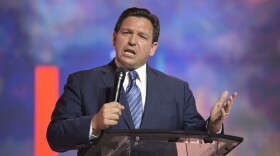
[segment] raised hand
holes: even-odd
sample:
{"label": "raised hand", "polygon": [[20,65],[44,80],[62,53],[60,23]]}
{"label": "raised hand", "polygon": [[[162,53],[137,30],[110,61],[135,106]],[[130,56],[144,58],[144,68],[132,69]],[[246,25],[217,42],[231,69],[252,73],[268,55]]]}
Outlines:
{"label": "raised hand", "polygon": [[232,107],[233,102],[237,95],[237,92],[235,92],[228,98],[227,99],[228,93],[228,91],[223,91],[221,95],[217,102],[215,104],[212,108],[210,114],[210,121],[209,119],[207,128],[209,132],[216,133],[219,131],[225,119],[226,119],[230,112]]}

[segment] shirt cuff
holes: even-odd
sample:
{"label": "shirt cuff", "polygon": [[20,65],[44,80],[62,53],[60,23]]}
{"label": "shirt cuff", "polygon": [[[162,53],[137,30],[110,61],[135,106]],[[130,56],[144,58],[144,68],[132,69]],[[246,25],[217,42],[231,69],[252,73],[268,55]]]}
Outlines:
{"label": "shirt cuff", "polygon": [[90,124],[89,137],[90,142],[91,141],[95,139],[98,139],[100,135],[100,133],[95,134],[95,132],[92,126],[92,121]]}
{"label": "shirt cuff", "polygon": [[[222,125],[219,130],[216,134],[221,134],[222,130]],[[208,133],[210,133],[207,128],[208,124],[208,119],[206,122],[206,129]]]}

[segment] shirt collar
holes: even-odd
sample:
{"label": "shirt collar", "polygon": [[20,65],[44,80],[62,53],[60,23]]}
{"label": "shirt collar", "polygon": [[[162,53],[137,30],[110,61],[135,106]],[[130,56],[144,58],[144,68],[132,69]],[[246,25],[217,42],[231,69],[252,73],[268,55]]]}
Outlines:
{"label": "shirt collar", "polygon": [[139,68],[138,67],[135,71],[138,73],[140,82],[142,83],[146,81],[146,62],[144,65]]}

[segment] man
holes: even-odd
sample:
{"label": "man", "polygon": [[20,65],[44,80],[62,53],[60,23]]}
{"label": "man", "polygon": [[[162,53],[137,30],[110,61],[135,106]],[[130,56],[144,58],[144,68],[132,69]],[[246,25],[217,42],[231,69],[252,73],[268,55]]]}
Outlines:
{"label": "man", "polygon": [[[79,149],[78,153],[83,153],[86,147],[91,144],[91,139],[98,138],[102,130],[111,129],[159,129],[182,130],[190,130],[207,131],[211,133],[220,133],[222,130],[222,124],[230,110],[237,93],[235,93],[227,99],[227,91],[223,92],[218,100],[211,110],[209,119],[205,121],[196,109],[194,97],[187,83],[174,77],[165,74],[152,68],[146,63],[149,57],[154,55],[157,48],[160,29],[158,18],[145,9],[139,8],[129,8],[122,13],[117,22],[114,30],[112,43],[115,48],[116,54],[115,59],[107,65],[85,71],[81,71],[70,75],[64,89],[63,93],[57,102],[48,128],[47,137],[50,147],[56,151],[65,151],[71,149]],[[121,67],[127,70],[125,79],[120,97],[120,102],[111,102],[110,99],[112,93],[114,82],[114,77],[117,67]],[[137,102],[131,103],[131,98],[130,94],[131,90],[137,90]],[[136,89],[131,89],[133,85]],[[132,112],[137,112],[137,116]]]}

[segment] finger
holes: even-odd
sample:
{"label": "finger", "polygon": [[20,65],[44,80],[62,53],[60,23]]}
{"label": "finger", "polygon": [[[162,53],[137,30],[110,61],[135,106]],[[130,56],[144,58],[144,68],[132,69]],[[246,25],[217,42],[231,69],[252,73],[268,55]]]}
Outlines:
{"label": "finger", "polygon": [[237,95],[237,94],[235,91],[228,99],[225,103],[223,107],[227,113],[228,112],[231,110],[231,109],[233,102]]}
{"label": "finger", "polygon": [[108,115],[107,115],[106,119],[109,120],[113,120],[118,121],[119,119],[119,115],[115,114],[110,114]]}
{"label": "finger", "polygon": [[105,126],[109,126],[117,124],[119,120],[119,116],[115,114],[108,114],[104,116],[104,122],[103,122]]}
{"label": "finger", "polygon": [[228,91],[223,91],[220,97],[216,103],[218,108],[221,108],[223,105],[225,101],[228,94]]}
{"label": "finger", "polygon": [[231,109],[232,105],[232,102],[229,100],[227,100],[221,109],[224,109],[226,113],[229,113]]}
{"label": "finger", "polygon": [[109,102],[111,103],[107,103],[106,106],[107,107],[112,108],[119,107],[120,104],[117,102]]}
{"label": "finger", "polygon": [[112,103],[108,103],[103,106],[105,112],[112,113],[120,112],[120,111],[124,109],[124,108],[125,107],[120,104],[116,102],[110,102]]}
{"label": "finger", "polygon": [[119,116],[122,114],[122,109],[118,108],[111,108],[106,112],[109,114],[115,114]]}
{"label": "finger", "polygon": [[119,103],[117,102],[112,102],[110,106],[112,108],[117,108],[121,110],[125,109],[125,107]]}
{"label": "finger", "polygon": [[224,108],[221,108],[220,113],[221,111],[221,114],[220,119],[222,123],[225,119],[227,115],[227,114]]}
{"label": "finger", "polygon": [[110,126],[118,124],[118,121],[114,120],[106,120],[105,119],[104,124],[109,127]]}
{"label": "finger", "polygon": [[234,100],[237,96],[237,92],[234,92],[232,96],[233,96],[233,98]]}
{"label": "finger", "polygon": [[231,107],[233,103],[233,101],[232,101],[228,99],[229,100],[226,100],[223,106],[222,107],[222,108],[227,109],[231,108]]}
{"label": "finger", "polygon": [[[236,97],[237,96],[237,92],[234,92],[228,99],[227,101],[232,102],[233,102],[233,101]],[[226,102],[226,104],[227,104],[227,103]]]}
{"label": "finger", "polygon": [[123,105],[119,104],[116,106],[117,109],[121,111],[125,109],[125,107]]}
{"label": "finger", "polygon": [[119,106],[121,110],[124,110],[126,108],[124,106],[120,104],[120,106]]}

